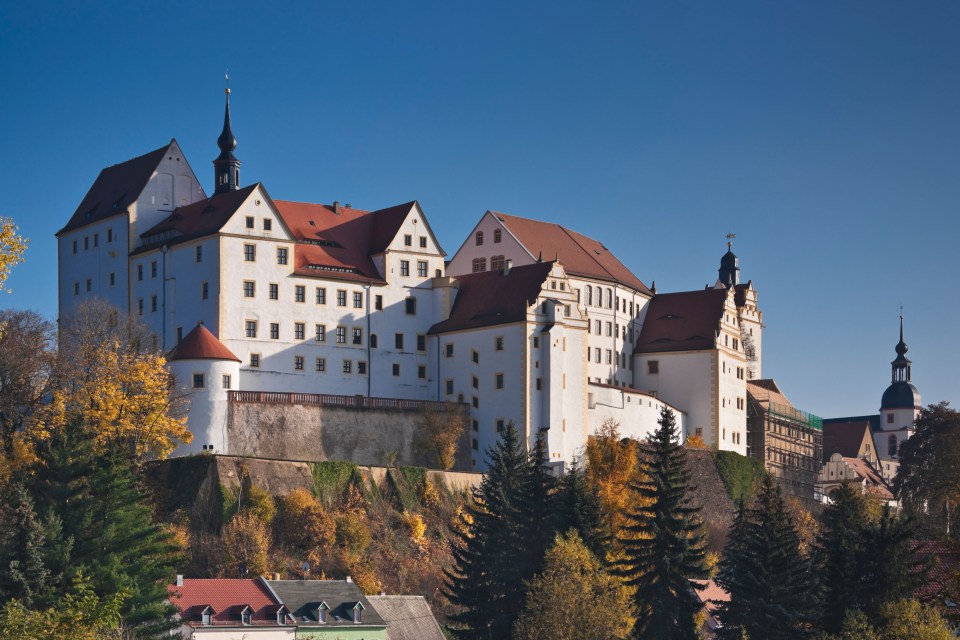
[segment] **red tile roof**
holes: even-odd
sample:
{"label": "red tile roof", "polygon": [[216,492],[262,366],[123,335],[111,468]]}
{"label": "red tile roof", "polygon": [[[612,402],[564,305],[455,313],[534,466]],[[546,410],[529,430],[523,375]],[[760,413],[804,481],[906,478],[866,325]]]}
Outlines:
{"label": "red tile roof", "polygon": [[206,359],[242,361],[234,354],[211,332],[199,323],[194,329],[187,334],[169,355],[168,360]]}
{"label": "red tile roof", "polygon": [[925,581],[914,591],[914,597],[924,602],[935,603],[944,608],[942,612],[952,617],[960,616],[960,610],[956,605],[952,606],[947,605],[945,600],[949,600],[954,603],[960,603],[960,587],[956,578],[960,573],[960,552],[957,548],[943,542],[931,541],[916,541],[912,543],[917,559],[922,567],[929,563],[929,569]]}
{"label": "red tile roof", "polygon": [[449,318],[436,324],[428,331],[431,335],[466,329],[512,323],[524,320],[529,306],[535,302],[552,267],[553,262],[542,262],[512,268],[508,276],[501,271],[489,271],[457,277],[459,288]]}
{"label": "red tile roof", "polygon": [[633,353],[650,353],[710,349],[714,348],[727,298],[728,289],[705,289],[701,290],[657,295],[650,302],[644,323]]}
{"label": "red tile roof", "polygon": [[621,284],[647,295],[652,295],[648,287],[626,267],[600,242],[557,224],[528,219],[497,212],[492,212],[533,256],[549,260],[557,259],[563,264],[567,274],[591,278]]}
{"label": "red tile roof", "polygon": [[56,235],[61,234],[124,212],[139,196],[174,141],[161,148],[119,164],[103,169],[66,225]]}
{"label": "red tile roof", "polygon": [[201,614],[206,607],[210,606],[214,610],[213,623],[221,626],[241,624],[240,613],[246,606],[250,606],[253,611],[252,621],[254,625],[276,624],[276,613],[281,603],[275,599],[261,579],[184,579],[183,586],[168,585],[169,600],[180,610],[181,616],[186,622],[199,623]]}
{"label": "red tile roof", "polygon": [[151,249],[164,244],[175,244],[210,235],[219,231],[228,221],[259,184],[259,183],[236,190],[224,192],[185,206],[176,208],[171,215],[141,235],[144,244],[133,253],[137,253]]}
{"label": "red tile roof", "polygon": [[860,478],[866,481],[868,491],[884,499],[892,499],[893,495],[886,483],[881,476],[866,460],[859,458],[843,457],[843,462],[853,469]]}

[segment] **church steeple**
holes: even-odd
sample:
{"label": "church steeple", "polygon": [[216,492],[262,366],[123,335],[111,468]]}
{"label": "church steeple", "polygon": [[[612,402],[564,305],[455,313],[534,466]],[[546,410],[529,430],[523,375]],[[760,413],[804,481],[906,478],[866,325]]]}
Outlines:
{"label": "church steeple", "polygon": [[228,85],[225,89],[226,100],[223,130],[217,141],[221,153],[213,162],[215,169],[215,188],[214,193],[218,194],[239,189],[239,167],[241,163],[233,154],[238,142],[231,131],[229,97],[231,92]]}
{"label": "church steeple", "polygon": [[903,324],[903,317],[901,313],[900,318],[900,338],[898,343],[895,348],[897,355],[896,359],[891,363],[892,371],[892,382],[911,382],[911,362],[905,355],[908,349],[907,345],[904,341]]}
{"label": "church steeple", "polygon": [[736,255],[732,253],[732,240],[736,235],[731,233],[727,235],[728,241],[728,251],[721,259],[720,268],[718,269],[719,281],[728,288],[732,287],[739,284],[739,272],[738,259]]}

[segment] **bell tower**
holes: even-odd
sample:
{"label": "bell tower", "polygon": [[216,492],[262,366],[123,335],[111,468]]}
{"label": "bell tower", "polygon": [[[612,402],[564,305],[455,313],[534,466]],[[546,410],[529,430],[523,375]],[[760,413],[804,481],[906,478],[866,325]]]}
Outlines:
{"label": "bell tower", "polygon": [[214,194],[219,194],[239,189],[239,172],[240,162],[233,153],[237,146],[237,141],[232,132],[231,128],[229,96],[231,92],[228,85],[225,89],[226,101],[223,129],[217,141],[221,153],[213,162],[215,170],[215,187]]}

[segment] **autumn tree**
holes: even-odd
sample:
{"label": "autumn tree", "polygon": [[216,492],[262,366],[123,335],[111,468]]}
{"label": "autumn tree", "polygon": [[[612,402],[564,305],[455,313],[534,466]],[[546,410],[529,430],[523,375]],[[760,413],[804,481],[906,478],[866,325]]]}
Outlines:
{"label": "autumn tree", "polygon": [[279,499],[279,506],[274,522],[275,539],[306,560],[313,566],[319,566],[322,560],[334,544],[336,528],[334,520],[330,513],[310,491],[300,488]]}
{"label": "autumn tree", "polygon": [[955,635],[936,607],[910,599],[889,602],[884,604],[877,616],[871,617],[862,612],[852,612],[847,615],[838,633],[834,635],[822,634],[816,640],[952,640]]}
{"label": "autumn tree", "polygon": [[466,421],[463,411],[451,406],[444,408],[424,408],[420,413],[412,445],[414,450],[429,468],[448,470],[455,465],[458,448],[463,445],[466,432]]}
{"label": "autumn tree", "polygon": [[223,541],[229,560],[229,567],[228,576],[243,577],[265,575],[268,569],[268,553],[271,541],[270,533],[266,524],[252,513],[248,512],[242,512],[235,515],[224,528],[222,534]]}
{"label": "autumn tree", "polygon": [[606,537],[616,546],[628,507],[638,496],[627,489],[628,485],[641,479],[638,465],[636,442],[621,439],[618,429],[618,423],[612,420],[606,420],[596,433],[588,439],[586,450],[586,476],[589,484],[595,488],[600,504],[603,523]]}
{"label": "autumn tree", "polygon": [[696,638],[697,632],[696,616],[702,606],[695,592],[703,588],[692,580],[705,578],[707,573],[705,557],[706,537],[699,514],[699,508],[692,503],[690,474],[686,464],[686,453],[679,441],[679,434],[672,410],[665,406],[661,412],[658,428],[645,444],[640,460],[641,479],[628,484],[630,491],[640,498],[640,505],[628,511],[620,542],[624,550],[624,558],[619,562],[620,572],[627,584],[636,589],[634,598],[638,617],[634,633],[637,639],[656,638],[666,640]]}
{"label": "autumn tree", "polygon": [[23,254],[27,248],[28,240],[18,234],[18,228],[10,217],[0,217],[0,289],[2,289],[14,266],[23,261]]}
{"label": "autumn tree", "polygon": [[102,598],[97,594],[89,580],[77,574],[70,590],[54,605],[45,610],[32,610],[18,600],[8,601],[0,611],[0,640],[119,640],[124,637],[120,610],[125,597],[123,592]]}
{"label": "autumn tree", "polygon": [[513,640],[616,640],[628,638],[634,622],[633,609],[628,592],[619,580],[605,571],[595,554],[585,546],[575,530],[571,530],[565,534],[557,536],[553,545],[546,554],[543,570],[530,581],[524,607],[514,629]]}
{"label": "autumn tree", "polygon": [[16,448],[24,446],[23,435],[29,425],[35,418],[50,387],[54,367],[55,351],[55,337],[52,324],[33,311],[0,310],[0,454],[11,460],[17,455]]}

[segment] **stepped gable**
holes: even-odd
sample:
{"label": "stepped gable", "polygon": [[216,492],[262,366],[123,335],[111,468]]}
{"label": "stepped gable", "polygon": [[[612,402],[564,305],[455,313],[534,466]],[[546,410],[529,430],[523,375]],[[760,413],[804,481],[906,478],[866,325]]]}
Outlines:
{"label": "stepped gable", "polygon": [[284,221],[296,238],[294,272],[300,275],[328,277],[378,283],[385,282],[370,256],[383,252],[393,239],[415,202],[411,202],[371,212],[348,207],[277,200],[275,203]]}
{"label": "stepped gable", "polygon": [[121,163],[103,169],[66,225],[56,235],[64,233],[107,218],[113,215],[125,212],[138,198],[175,140],[172,141],[163,147]]}
{"label": "stepped gable", "polygon": [[646,317],[633,353],[652,353],[711,349],[715,347],[717,334],[724,312],[728,289],[722,288],[665,294],[659,294],[650,301]]}
{"label": "stepped gable", "polygon": [[562,263],[568,275],[579,276],[623,285],[649,296],[653,295],[649,288],[625,266],[600,242],[557,224],[539,221],[491,211],[533,257],[556,258]]}
{"label": "stepped gable", "polygon": [[[325,627],[346,626],[354,627],[373,626],[383,627],[387,624],[362,593],[354,582],[346,580],[267,580],[267,584],[280,601],[287,607],[291,615],[299,625],[321,624],[317,619],[317,609],[321,603],[325,603],[329,609]],[[352,608],[359,603],[363,606],[362,623],[353,623]]]}
{"label": "stepped gable", "polygon": [[252,621],[254,625],[276,624],[276,615],[281,603],[270,592],[262,580],[258,579],[184,579],[182,587],[172,583],[168,587],[169,598],[172,604],[178,608],[184,621],[191,623],[199,623],[204,609],[209,606],[213,609],[212,624],[224,626],[241,626],[240,614],[247,605],[252,609]]}
{"label": "stepped gable", "polygon": [[211,235],[220,231],[249,196],[260,185],[258,183],[240,189],[219,193],[198,202],[176,208],[171,215],[141,235],[143,243],[133,254],[149,250],[164,244],[171,245]]}
{"label": "stepped gable", "polygon": [[525,320],[529,306],[535,302],[541,291],[545,280],[552,270],[553,262],[542,262],[512,268],[508,275],[501,271],[487,271],[457,277],[459,289],[449,318],[432,326],[428,333],[439,334],[461,330],[519,322]]}
{"label": "stepped gable", "polygon": [[171,352],[167,360],[205,359],[242,361],[234,354],[211,332],[202,324],[198,324],[193,330],[189,332]]}

